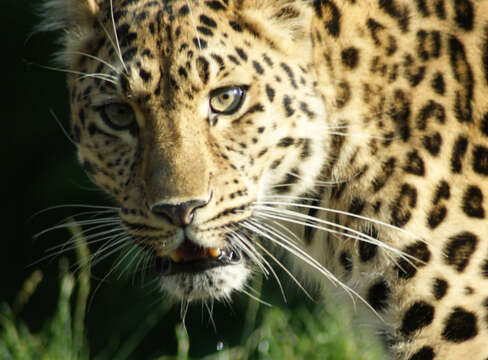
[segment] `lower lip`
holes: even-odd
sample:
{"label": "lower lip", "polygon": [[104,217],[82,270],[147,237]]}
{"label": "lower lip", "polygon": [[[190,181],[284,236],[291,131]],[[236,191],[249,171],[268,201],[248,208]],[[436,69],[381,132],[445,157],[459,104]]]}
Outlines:
{"label": "lower lip", "polygon": [[223,250],[218,258],[207,258],[177,263],[173,261],[168,257],[159,258],[158,265],[160,273],[164,276],[168,276],[183,273],[196,274],[218,267],[236,264],[241,261],[241,254],[234,252],[227,252]]}

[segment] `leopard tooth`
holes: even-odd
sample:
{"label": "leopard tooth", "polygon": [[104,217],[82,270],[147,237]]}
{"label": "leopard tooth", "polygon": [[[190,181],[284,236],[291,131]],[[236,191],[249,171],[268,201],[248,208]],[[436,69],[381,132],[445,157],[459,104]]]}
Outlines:
{"label": "leopard tooth", "polygon": [[178,252],[179,251],[176,251],[171,254],[170,255],[171,260],[176,263],[177,263],[181,262],[183,258],[182,257]]}
{"label": "leopard tooth", "polygon": [[208,254],[213,258],[216,259],[220,256],[222,252],[220,248],[211,248],[208,250]]}

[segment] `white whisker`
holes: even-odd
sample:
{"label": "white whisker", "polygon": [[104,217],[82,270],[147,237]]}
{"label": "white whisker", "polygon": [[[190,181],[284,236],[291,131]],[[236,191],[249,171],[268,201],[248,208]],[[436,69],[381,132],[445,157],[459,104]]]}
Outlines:
{"label": "white whisker", "polygon": [[[363,216],[340,210],[311,205],[295,203],[291,202],[275,201],[259,201],[255,203],[258,205],[270,205],[283,206],[303,208],[320,210],[321,211],[342,215],[349,217],[356,218],[371,223],[389,228],[400,232],[413,238],[416,238],[416,235],[408,231],[385,222]],[[276,195],[278,196],[271,195],[266,198],[293,198],[295,197],[282,196]],[[302,197],[298,200],[305,200],[314,201],[317,199],[311,198]]]}
{"label": "white whisker", "polygon": [[[314,300],[308,292],[298,280],[279,260],[268,251],[265,247],[258,243],[255,244],[260,247],[262,251],[274,261],[283,269],[304,293],[308,297],[312,300]],[[246,222],[243,226],[247,226],[249,230],[253,231],[257,234],[269,239],[269,240],[274,241],[271,237],[258,226],[261,225],[256,222],[251,220]]]}
{"label": "white whisker", "polygon": [[[113,27],[114,38],[115,40],[115,44],[114,46],[119,57],[119,59],[126,73],[128,73],[128,70],[124,61],[123,58],[119,41],[115,22],[114,13],[113,0],[110,0],[110,14]],[[108,34],[108,36],[112,43],[114,42],[110,36]]]}
{"label": "white whisker", "polygon": [[[351,297],[354,304],[354,299],[353,295],[366,305],[379,319],[383,320],[381,316],[376,311],[363,297],[351,288],[343,283],[327,269],[321,265],[321,264],[302,249],[292,242],[289,242],[286,238],[282,238],[272,230],[264,224],[257,224],[262,229],[261,234],[271,241],[304,261],[329,279],[333,285],[342,287]],[[265,236],[269,234],[274,236]]]}

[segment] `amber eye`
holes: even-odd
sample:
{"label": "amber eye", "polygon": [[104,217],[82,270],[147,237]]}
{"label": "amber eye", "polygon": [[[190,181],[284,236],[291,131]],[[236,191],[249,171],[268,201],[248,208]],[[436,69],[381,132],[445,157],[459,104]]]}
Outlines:
{"label": "amber eye", "polygon": [[211,111],[215,114],[220,114],[229,115],[234,113],[238,111],[243,104],[247,87],[227,87],[221,88],[214,90],[210,93],[210,105]]}
{"label": "amber eye", "polygon": [[136,117],[134,112],[132,108],[129,104],[125,103],[111,103],[98,107],[101,116],[106,125],[116,130],[126,130],[133,127],[136,123]]}

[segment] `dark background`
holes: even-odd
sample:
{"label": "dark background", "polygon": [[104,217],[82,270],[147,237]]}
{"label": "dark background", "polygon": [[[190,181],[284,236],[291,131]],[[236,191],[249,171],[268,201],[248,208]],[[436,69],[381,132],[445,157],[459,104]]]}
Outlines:
{"label": "dark background", "polygon": [[[36,8],[41,1],[25,0],[3,0],[0,24],[2,48],[0,60],[3,92],[1,97],[2,149],[2,229],[0,253],[0,302],[12,303],[26,278],[36,269],[42,270],[44,279],[30,302],[20,315],[34,331],[39,330],[55,311],[59,284],[58,258],[40,261],[48,249],[69,239],[69,232],[62,230],[54,231],[33,241],[33,235],[82,210],[70,208],[54,209],[35,214],[51,207],[66,204],[110,205],[109,201],[85,176],[76,162],[75,149],[55,119],[56,116],[65,128],[69,127],[68,98],[63,73],[44,69],[44,65],[52,65],[52,55],[56,48],[54,34],[31,34],[37,21]],[[144,282],[129,276],[129,281],[111,276],[102,285],[97,281],[109,271],[115,258],[104,261],[93,269],[92,289],[99,287],[95,295],[91,296],[87,318],[89,343],[94,355],[106,347],[109,339],[126,337],[151,314],[158,302],[165,301],[156,290],[143,286]],[[217,342],[222,341],[229,346],[239,343],[247,299],[238,297],[232,306],[216,305],[215,312],[216,331],[209,323],[209,317],[200,306],[192,307],[187,318],[187,326],[191,341],[191,352],[195,357],[215,351]],[[144,340],[131,359],[146,359],[158,354],[175,354],[174,328],[179,318],[179,307],[165,316]],[[275,283],[266,287],[264,298],[278,306],[282,304]],[[287,294],[293,298],[293,290]],[[73,254],[67,254],[73,261]]]}

